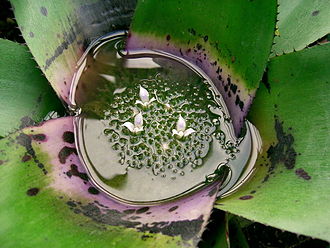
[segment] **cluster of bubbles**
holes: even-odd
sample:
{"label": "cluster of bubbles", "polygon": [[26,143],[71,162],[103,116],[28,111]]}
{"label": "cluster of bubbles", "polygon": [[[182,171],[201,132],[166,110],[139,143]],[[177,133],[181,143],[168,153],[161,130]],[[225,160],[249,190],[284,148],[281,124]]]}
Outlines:
{"label": "cluster of bubbles", "polygon": [[[114,92],[113,100],[109,105],[104,113],[104,119],[108,122],[108,127],[104,129],[104,133],[112,145],[112,149],[118,153],[118,163],[124,166],[132,168],[140,169],[144,167],[152,170],[153,174],[165,177],[170,171],[173,175],[185,175],[183,169],[187,167],[193,170],[203,165],[210,153],[212,142],[217,142],[233,159],[237,150],[236,145],[226,139],[226,134],[220,129],[220,124],[224,121],[222,116],[210,110],[218,109],[220,111],[221,107],[215,100],[215,96],[208,83],[201,80],[188,82],[184,82],[169,80],[158,74],[152,79],[141,80],[137,83],[133,83],[125,88]],[[175,129],[180,114],[186,122],[187,128],[193,128],[195,132],[186,137],[178,138],[171,133]],[[132,132],[126,127],[122,125],[126,122],[134,123],[134,116],[138,113],[142,113],[143,119],[143,131],[136,133]],[[143,106],[135,102],[139,99],[139,89],[140,85],[150,93],[150,98],[154,97],[157,99],[147,106]]]}

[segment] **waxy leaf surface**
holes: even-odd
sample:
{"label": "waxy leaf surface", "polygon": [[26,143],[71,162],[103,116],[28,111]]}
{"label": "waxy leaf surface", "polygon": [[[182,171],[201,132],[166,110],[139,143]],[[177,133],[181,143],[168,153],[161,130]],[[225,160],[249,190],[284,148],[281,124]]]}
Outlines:
{"label": "waxy leaf surface", "polygon": [[0,104],[1,108],[0,113],[0,136],[5,136],[9,133],[18,130],[21,126],[32,125],[36,122],[40,122],[50,111],[58,111],[62,112],[63,108],[55,93],[41,73],[31,55],[27,47],[11,41],[0,39],[0,97]]}
{"label": "waxy leaf surface", "polygon": [[329,107],[330,87],[330,71],[328,65],[330,53],[330,43],[271,59],[269,67],[267,86],[262,85],[251,110],[249,118],[259,130],[263,141],[263,152],[257,162],[257,171],[255,176],[235,194],[222,200],[217,201],[217,208],[242,216],[248,219],[293,232],[330,241],[330,210],[328,206],[330,199],[330,156],[329,152],[330,140],[330,111]]}
{"label": "waxy leaf surface", "polygon": [[278,0],[279,7],[278,8],[277,25],[275,33],[274,44],[272,48],[272,56],[273,56],[300,50],[324,36],[330,33],[330,1],[326,0],[317,0],[313,1],[307,0]]}
{"label": "waxy leaf surface", "polygon": [[87,1],[77,0],[61,2],[49,0],[44,1],[24,0],[11,0],[13,6],[16,19],[29,48],[35,59],[49,81],[59,96],[67,103],[72,77],[74,73],[77,62],[89,44],[95,39],[112,31],[117,30],[127,29],[135,6],[135,0],[89,0]]}

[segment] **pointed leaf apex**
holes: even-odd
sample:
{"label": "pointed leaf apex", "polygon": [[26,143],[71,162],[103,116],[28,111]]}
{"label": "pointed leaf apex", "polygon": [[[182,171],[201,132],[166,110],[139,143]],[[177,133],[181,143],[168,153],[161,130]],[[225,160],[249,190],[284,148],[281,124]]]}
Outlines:
{"label": "pointed leaf apex", "polygon": [[149,94],[147,90],[140,85],[140,90],[139,94],[140,98],[143,103],[149,102]]}
{"label": "pointed leaf apex", "polygon": [[180,114],[179,117],[177,124],[177,128],[176,128],[178,132],[183,131],[185,131],[186,127],[186,122]]}

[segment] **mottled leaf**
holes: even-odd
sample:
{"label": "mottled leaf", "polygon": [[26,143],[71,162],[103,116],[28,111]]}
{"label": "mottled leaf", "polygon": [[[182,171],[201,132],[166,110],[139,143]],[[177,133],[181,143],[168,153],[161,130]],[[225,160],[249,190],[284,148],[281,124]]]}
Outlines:
{"label": "mottled leaf", "polygon": [[48,121],[39,126],[24,129],[0,141],[0,223],[1,246],[6,247],[42,247],[46,246],[57,247],[156,247],[187,247],[195,247],[207,222],[215,199],[218,186],[212,185],[190,196],[175,201],[154,206],[132,206],[121,204],[112,200],[92,186],[86,173],[79,161],[74,141],[72,116]]}
{"label": "mottled leaf", "polygon": [[40,67],[55,90],[65,102],[68,102],[68,96],[72,77],[75,70],[76,63],[88,45],[95,39],[102,35],[115,30],[127,29],[135,6],[135,0],[76,0],[61,2],[49,0],[44,1],[28,0],[11,0],[13,6],[16,19],[28,46]]}
{"label": "mottled leaf", "polygon": [[276,1],[270,0],[266,1],[260,0],[251,1],[241,0],[233,1],[229,0],[185,1],[168,0],[164,1],[145,0],[139,2],[133,19],[127,45],[129,49],[145,48],[162,50],[184,58],[200,67],[207,73],[219,90],[227,104],[237,133],[238,134],[253,99],[260,80],[264,71],[272,43],[276,17]]}
{"label": "mottled leaf", "polygon": [[306,0],[279,0],[278,15],[278,20],[275,32],[274,44],[272,48],[272,56],[273,56],[300,50],[324,36],[330,33],[330,1],[326,0],[318,0],[314,1]]}
{"label": "mottled leaf", "polygon": [[328,64],[330,53],[330,43],[271,59],[269,67],[267,84],[261,86],[250,113],[250,118],[259,130],[263,141],[263,152],[257,163],[257,172],[250,182],[233,195],[217,202],[217,207],[221,209],[252,220],[293,232],[330,241],[330,210],[328,206],[330,199],[330,156],[329,152],[330,140],[330,110],[329,106],[330,88],[330,72]]}
{"label": "mottled leaf", "polygon": [[0,114],[0,136],[5,136],[10,132],[18,130],[20,126],[31,125],[42,120],[50,111],[61,111],[63,108],[55,93],[46,80],[39,69],[36,68],[36,64],[26,46],[6,40],[0,39],[0,52],[1,56],[0,69],[0,103],[1,107]]}

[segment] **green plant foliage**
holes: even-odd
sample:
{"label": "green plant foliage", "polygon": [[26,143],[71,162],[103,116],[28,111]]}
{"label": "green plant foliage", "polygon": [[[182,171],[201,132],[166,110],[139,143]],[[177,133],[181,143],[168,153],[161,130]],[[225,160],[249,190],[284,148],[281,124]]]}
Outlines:
{"label": "green plant foliage", "polygon": [[50,86],[47,81],[42,75],[41,71],[35,67],[37,66],[26,46],[22,45],[6,40],[0,39],[0,52],[1,56],[0,71],[0,96],[1,113],[0,124],[0,136],[5,136],[9,133],[19,129],[22,126],[32,124],[35,122],[39,122],[51,111],[61,111],[63,108],[55,93]]}
{"label": "green plant foliage", "polygon": [[330,189],[329,185],[330,171],[329,138],[330,128],[329,124],[330,116],[329,105],[330,87],[330,72],[328,64],[330,53],[330,43],[274,58],[270,61],[266,84],[261,86],[250,113],[249,119],[254,123],[259,130],[263,141],[263,151],[257,162],[257,171],[255,176],[235,194],[217,202],[217,208],[236,214],[255,221],[293,232],[330,241],[330,210],[328,206],[330,198]]}
{"label": "green plant foliage", "polygon": [[[241,82],[247,89],[253,89],[257,88],[265,67],[269,52],[270,46],[273,36],[273,30],[275,18],[275,1],[247,1],[239,0],[234,2],[229,0],[210,0],[201,2],[191,1],[193,0],[179,2],[174,0],[160,2],[148,0],[139,2],[131,28],[133,32],[141,33],[145,36],[151,35],[164,38],[170,33],[170,39],[179,44],[195,44],[199,43],[206,46],[220,61],[220,65],[229,67],[233,74],[237,74],[244,80]],[[258,15],[260,19],[254,18]]]}
{"label": "green plant foliage", "polygon": [[300,50],[329,33],[330,33],[330,2],[327,0],[318,0],[314,1],[308,0],[278,0],[279,5],[278,10],[278,17],[277,29],[275,32],[274,44],[272,50],[272,56],[273,56]]}
{"label": "green plant foliage", "polygon": [[[232,196],[216,201],[216,208],[259,222],[292,232],[330,241],[330,210],[328,206],[330,199],[330,187],[329,122],[330,72],[329,68],[330,44],[303,49],[330,32],[330,21],[329,17],[330,5],[328,0],[252,0],[162,1],[140,0],[127,44],[133,48],[142,47],[160,49],[181,56],[197,64],[212,78],[224,97],[237,128],[246,115],[266,66],[273,40],[272,56],[290,53],[286,55],[271,58],[263,81],[248,118],[259,129],[263,143],[263,151],[257,162],[255,176]],[[16,141],[19,132],[0,140],[0,201],[1,245],[5,247],[30,246],[73,247],[79,245],[86,247],[167,247],[197,246],[198,235],[185,240],[179,235],[165,235],[160,232],[152,233],[121,225],[105,225],[102,219],[91,219],[88,212],[78,213],[68,202],[73,200],[87,206],[94,204],[89,196],[72,193],[72,189],[82,189],[73,181],[60,190],[62,183],[55,184],[55,177],[65,177],[67,173],[51,173],[57,170],[69,169],[58,163],[59,155],[41,141],[33,140],[33,147],[36,157],[32,158],[28,150]],[[67,102],[72,77],[76,63],[92,40],[108,32],[129,27],[136,0],[116,0],[112,1],[90,0],[72,0],[59,4],[55,1],[11,0],[19,26],[28,45],[38,64],[61,99]],[[26,48],[7,41],[0,40],[1,63],[0,68],[0,91],[2,98],[2,112],[7,118],[0,117],[0,136],[17,129],[23,116],[28,116],[39,122],[47,112],[61,105],[55,100]],[[226,222],[214,230],[219,236],[215,244],[226,247]],[[234,90],[244,104],[243,109],[225,89],[225,85],[239,87]],[[248,247],[240,229],[238,234],[238,246]],[[41,126],[22,130],[26,134],[33,138],[32,130],[43,130]],[[211,208],[211,204],[204,211],[204,221],[208,218]],[[275,29],[276,3],[279,3],[277,27]],[[64,125],[61,120],[55,125],[49,124],[55,130]],[[41,163],[50,174],[42,173],[38,167]],[[62,139],[62,134],[53,133],[53,138]],[[171,232],[185,229],[176,226]],[[68,125],[72,130],[72,120]]]}
{"label": "green plant foliage", "polygon": [[44,1],[22,0],[11,0],[13,6],[16,19],[29,48],[38,64],[57,93],[63,100],[67,102],[71,81],[77,61],[80,57],[86,48],[94,39],[111,31],[121,29],[127,29],[135,6],[135,0],[116,0],[112,1],[92,0],[78,0],[59,2],[50,0]]}

